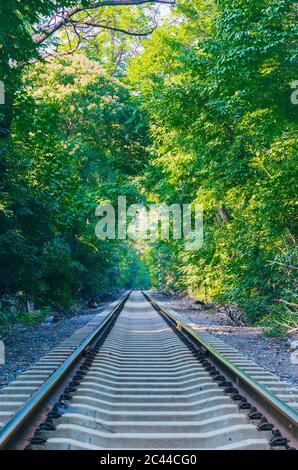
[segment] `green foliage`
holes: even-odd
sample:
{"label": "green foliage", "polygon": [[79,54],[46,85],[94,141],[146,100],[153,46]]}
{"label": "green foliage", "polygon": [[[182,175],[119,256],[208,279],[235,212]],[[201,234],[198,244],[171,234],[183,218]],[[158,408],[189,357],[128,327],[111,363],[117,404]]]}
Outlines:
{"label": "green foliage", "polygon": [[143,258],[142,254],[134,245],[127,244],[122,247],[122,251],[119,254],[119,267],[120,283],[121,287],[128,289],[149,289],[151,284],[150,275],[146,266],[145,260]]}
{"label": "green foliage", "polygon": [[[106,31],[83,43],[79,53],[65,54],[76,44],[77,36],[69,30],[55,36],[62,57],[28,65],[30,60],[38,57],[42,51],[36,43],[41,18],[45,19],[58,8],[78,5],[74,0],[21,2],[13,0],[5,5],[0,22],[0,78],[7,85],[6,104],[0,108],[0,135],[5,137],[0,144],[0,297],[12,296],[22,303],[27,299],[62,310],[70,308],[75,298],[89,296],[113,286],[134,288],[164,287],[171,291],[186,291],[206,301],[237,303],[246,313],[247,320],[279,329],[293,330],[297,324],[297,251],[295,245],[297,234],[296,214],[297,148],[297,108],[290,102],[291,82],[297,79],[297,10],[293,1],[279,0],[180,0],[173,10],[171,22],[162,25],[142,44],[132,36],[124,37],[121,31]],[[94,234],[96,206],[101,202],[116,204],[118,195],[127,195],[128,204],[137,202],[198,203],[204,207],[204,245],[198,252],[186,252],[182,241],[133,246],[123,241],[98,241]],[[129,9],[106,6],[96,10],[96,19],[119,29],[147,30],[151,23],[152,8],[139,6]],[[4,323],[15,316],[16,308],[1,308]]]}
{"label": "green foliage", "polygon": [[[41,18],[45,18],[54,13],[57,8],[74,6],[76,2],[72,0],[62,0],[58,1],[50,0],[32,0],[30,3],[17,0],[9,0],[9,2],[2,1],[0,4],[0,80],[5,84],[5,105],[0,106],[0,136],[5,139],[9,136],[13,113],[13,104],[15,95],[21,88],[22,84],[21,80],[22,66],[27,64],[30,60],[39,56],[41,51],[39,50],[37,38],[40,32],[38,28]],[[6,142],[0,142],[0,156],[5,153],[6,147]]]}
{"label": "green foliage", "polygon": [[80,54],[52,61],[47,64],[36,64],[27,70],[23,78],[23,93],[19,94],[15,103],[15,116],[6,164],[7,174],[3,187],[0,220],[1,233],[0,238],[0,290],[1,294],[15,294],[20,290],[29,298],[41,305],[50,305],[59,310],[70,309],[74,298],[89,296],[113,286],[122,285],[123,281],[114,265],[119,251],[124,250],[117,243],[97,240],[95,236],[95,208],[100,202],[109,200],[114,204],[119,193],[130,197],[137,192],[131,179],[137,174],[146,154],[146,123],[138,109],[137,102],[131,95],[127,86],[109,75],[99,64]]}
{"label": "green foliage", "polygon": [[[202,1],[194,2],[182,1],[174,14],[180,19],[177,25],[158,30],[145,45],[143,54],[130,62],[130,77],[132,86],[141,88],[143,105],[149,113],[154,144],[153,150],[156,155],[143,181],[149,197],[154,196],[165,202],[195,202],[203,205],[205,221],[203,249],[193,253],[185,252],[183,245],[171,244],[157,249],[170,254],[170,261],[164,264],[164,287],[187,291],[200,298],[220,302],[235,302],[245,310],[248,321],[255,321],[271,312],[273,318],[277,302],[285,298],[285,289],[295,290],[294,280],[295,268],[286,274],[282,273],[273,262],[286,250],[291,259],[291,264],[296,265],[295,238],[298,229],[295,221],[297,193],[297,111],[290,101],[290,84],[296,77],[297,58],[295,21],[297,12],[293,3],[280,0],[275,2],[254,0],[248,3],[243,0],[228,0],[219,2]],[[289,315],[282,302],[277,316],[284,324]],[[149,248],[149,265],[156,266],[156,250]]]}
{"label": "green foliage", "polygon": [[2,329],[4,332],[7,327],[15,322],[19,316],[19,311],[18,313],[9,311],[5,311],[1,310],[0,313],[0,333],[2,336]]}
{"label": "green foliage", "polygon": [[40,324],[46,317],[50,315],[51,311],[50,310],[45,308],[39,311],[29,312],[24,312],[18,316],[18,322],[26,326],[32,326]]}

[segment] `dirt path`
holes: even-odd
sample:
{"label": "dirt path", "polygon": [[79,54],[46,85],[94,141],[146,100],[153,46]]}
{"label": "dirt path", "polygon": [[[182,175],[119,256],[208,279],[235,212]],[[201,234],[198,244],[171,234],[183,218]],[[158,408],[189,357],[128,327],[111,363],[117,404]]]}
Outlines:
{"label": "dirt path", "polygon": [[226,315],[215,308],[207,309],[202,306],[192,305],[190,298],[180,298],[176,296],[169,296],[157,293],[153,296],[167,307],[172,309],[184,318],[186,323],[195,330],[206,331],[213,334],[232,346],[238,349],[246,356],[287,381],[291,385],[298,386],[298,365],[291,364],[290,355],[290,344],[293,340],[297,340],[297,337],[285,338],[268,337],[264,335],[264,329],[257,327],[235,326],[232,322]]}

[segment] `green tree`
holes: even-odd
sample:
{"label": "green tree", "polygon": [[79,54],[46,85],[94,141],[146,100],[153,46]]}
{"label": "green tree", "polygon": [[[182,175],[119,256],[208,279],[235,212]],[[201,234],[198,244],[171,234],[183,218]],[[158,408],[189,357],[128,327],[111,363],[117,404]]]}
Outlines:
{"label": "green tree", "polygon": [[294,289],[294,269],[288,271],[291,288],[272,261],[283,253],[294,253],[294,240],[296,235],[295,210],[297,171],[297,126],[296,111],[290,101],[290,84],[295,78],[295,64],[297,59],[295,22],[297,13],[294,2],[279,1],[254,1],[228,0],[217,2],[181,2],[174,13],[178,19],[172,27],[160,29],[145,44],[144,53],[132,61],[130,71],[132,85],[141,88],[143,103],[150,117],[155,157],[144,181],[150,195],[154,194],[166,202],[195,202],[203,205],[205,217],[205,236],[203,248],[199,252],[187,253],[182,246],[172,248],[172,261],[169,271],[179,270],[176,286],[206,300],[234,301],[246,310],[249,319],[254,320],[272,309],[285,295],[285,289]]}

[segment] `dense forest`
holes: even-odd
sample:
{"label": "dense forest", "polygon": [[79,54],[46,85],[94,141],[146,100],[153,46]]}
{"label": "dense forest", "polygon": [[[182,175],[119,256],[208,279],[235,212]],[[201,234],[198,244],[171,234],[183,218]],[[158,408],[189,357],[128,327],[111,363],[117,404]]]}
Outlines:
{"label": "dense forest", "polygon": [[[247,322],[261,322],[283,330],[297,329],[297,235],[296,208],[297,194],[298,106],[293,85],[297,79],[297,4],[290,0],[225,0],[132,1],[109,0],[105,2],[61,0],[33,0],[29,2],[11,0],[0,3],[0,78],[5,90],[5,102],[0,105],[1,166],[0,207],[0,321],[13,321],[30,301],[40,308],[48,306],[61,311],[70,309],[74,302],[114,288],[157,288],[171,292],[187,293],[205,302],[237,305],[245,314]],[[153,243],[134,243],[128,240],[98,240],[95,235],[95,209],[100,204],[117,205],[118,195],[126,196],[129,203],[199,203],[204,210],[204,243],[199,251],[185,251],[183,240],[158,240]]]}

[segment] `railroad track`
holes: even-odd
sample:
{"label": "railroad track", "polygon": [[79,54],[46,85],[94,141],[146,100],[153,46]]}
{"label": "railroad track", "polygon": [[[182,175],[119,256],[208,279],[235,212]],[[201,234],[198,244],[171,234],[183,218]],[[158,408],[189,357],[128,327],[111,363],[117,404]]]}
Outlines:
{"label": "railroad track", "polygon": [[289,449],[297,446],[297,423],[298,393],[276,377],[245,358],[237,351],[211,335],[195,333],[180,321],[178,317],[141,292],[133,292],[111,306],[111,312],[105,311],[9,385],[0,391],[0,448],[42,450],[111,449],[216,449],[220,450],[247,449]]}

